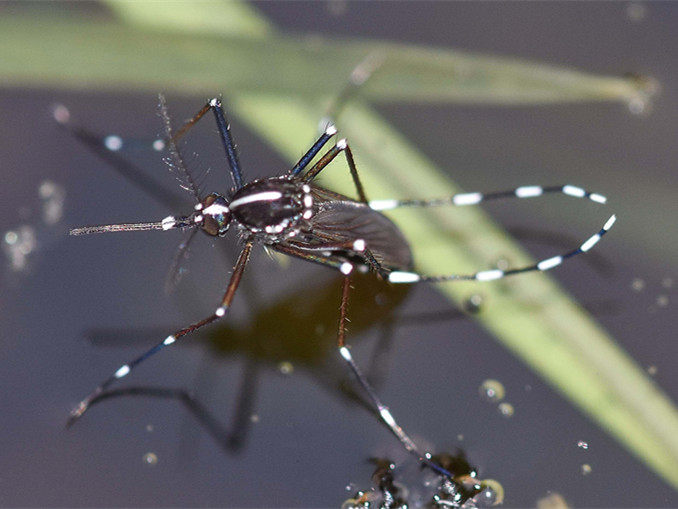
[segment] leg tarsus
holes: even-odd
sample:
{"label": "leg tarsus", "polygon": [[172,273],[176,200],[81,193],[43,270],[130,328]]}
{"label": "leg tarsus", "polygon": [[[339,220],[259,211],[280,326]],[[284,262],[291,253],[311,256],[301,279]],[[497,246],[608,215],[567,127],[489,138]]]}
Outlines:
{"label": "leg tarsus", "polygon": [[89,395],[81,401],[71,413],[67,422],[67,426],[71,425],[84,414],[91,404],[102,395],[107,388],[117,380],[127,376],[133,368],[165,347],[173,344],[182,337],[222,317],[230,307],[237,288],[239,284],[250,254],[253,243],[248,241],[242,251],[236,263],[220,305],[210,316],[175,332],[130,362],[122,366],[112,375],[102,383]]}

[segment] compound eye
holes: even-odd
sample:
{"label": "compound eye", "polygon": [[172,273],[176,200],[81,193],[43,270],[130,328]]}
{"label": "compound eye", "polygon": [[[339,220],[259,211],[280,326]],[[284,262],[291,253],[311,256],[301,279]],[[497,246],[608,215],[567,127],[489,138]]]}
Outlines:
{"label": "compound eye", "polygon": [[225,234],[229,227],[231,219],[231,214],[226,200],[222,196],[215,194],[211,194],[203,201],[201,213],[203,217],[202,226],[203,231],[212,236],[220,236]]}

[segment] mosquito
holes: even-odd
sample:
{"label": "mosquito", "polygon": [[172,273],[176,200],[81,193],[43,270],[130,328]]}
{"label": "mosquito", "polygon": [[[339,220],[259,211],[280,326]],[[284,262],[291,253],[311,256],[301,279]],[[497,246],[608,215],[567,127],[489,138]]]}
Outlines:
{"label": "mosquito", "polygon": [[[111,385],[124,378],[144,361],[193,332],[224,317],[228,313],[254,247],[262,246],[287,255],[330,267],[343,275],[337,335],[337,351],[357,380],[384,423],[408,452],[416,456],[421,463],[452,479],[452,474],[433,460],[431,454],[420,450],[379,397],[359,368],[346,341],[346,330],[352,275],[358,272],[371,272],[393,284],[436,283],[471,280],[482,281],[496,280],[521,273],[550,270],[570,258],[590,250],[615,223],[615,215],[610,216],[601,229],[573,250],[518,268],[484,270],[471,274],[423,275],[415,270],[410,246],[399,228],[381,211],[409,207],[465,206],[502,198],[528,198],[558,193],[603,204],[607,203],[605,196],[571,185],[545,187],[533,185],[519,187],[513,190],[487,193],[470,192],[432,200],[400,199],[369,201],[359,177],[352,152],[346,139],[339,139],[312,165],[313,161],[337,134],[337,128],[330,122],[316,141],[291,169],[275,176],[244,182],[238,155],[220,98],[211,99],[175,133],[172,128],[165,100],[160,96],[160,111],[164,125],[164,143],[169,152],[171,166],[181,174],[196,203],[187,215],[165,217],[158,221],[80,227],[69,231],[73,235],[129,231],[188,229],[193,233],[201,230],[210,237],[223,237],[232,226],[236,230],[242,247],[219,305],[209,316],[176,331],[139,356],[121,366],[99,385],[71,411],[69,425],[77,420]],[[213,193],[202,196],[185,163],[177,144],[178,140],[211,111],[214,115],[234,186],[228,195]],[[340,153],[345,157],[358,199],[351,198],[316,185],[315,179]]]}

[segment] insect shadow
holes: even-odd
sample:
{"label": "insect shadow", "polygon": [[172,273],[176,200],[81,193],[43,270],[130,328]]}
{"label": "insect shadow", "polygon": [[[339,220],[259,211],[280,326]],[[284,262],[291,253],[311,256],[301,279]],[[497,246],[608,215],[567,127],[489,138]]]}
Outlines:
{"label": "insect shadow", "polygon": [[[334,355],[336,348],[337,295],[341,292],[342,279],[334,277],[330,280],[312,282],[265,307],[257,306],[254,314],[245,324],[222,323],[203,332],[187,345],[207,345],[212,354],[209,358],[239,358],[245,363],[230,426],[225,426],[203,405],[187,391],[164,388],[137,387],[105,391],[92,404],[114,397],[125,396],[143,396],[176,399],[188,408],[217,442],[230,452],[235,452],[244,446],[252,416],[255,412],[259,373],[263,370],[277,369],[286,364],[313,377],[315,384],[358,404],[373,414],[374,409],[354,385]],[[353,337],[370,328],[377,327],[379,332],[366,372],[371,383],[378,387],[388,369],[389,353],[393,338],[393,329],[397,324],[394,314],[409,292],[409,288],[401,285],[396,286],[380,281],[375,283],[369,275],[359,275],[354,282],[353,295],[354,311],[351,315],[350,337]],[[126,338],[134,338],[134,344],[150,342],[157,337],[157,330],[91,329],[86,334],[94,345],[106,347],[128,345]],[[444,312],[449,319],[464,317],[463,313],[453,310]],[[308,300],[309,292],[314,296]]]}

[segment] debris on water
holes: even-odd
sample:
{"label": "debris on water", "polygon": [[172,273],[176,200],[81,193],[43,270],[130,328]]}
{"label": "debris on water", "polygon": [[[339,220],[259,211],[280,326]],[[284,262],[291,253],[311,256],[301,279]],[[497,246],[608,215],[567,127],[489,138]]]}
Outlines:
{"label": "debris on water", "polygon": [[581,449],[588,450],[589,446],[588,442],[581,440],[579,442],[578,440],[577,446]]}
{"label": "debris on water", "polygon": [[[373,458],[369,461],[377,466],[371,477],[372,488],[355,491],[353,496],[343,503],[342,509],[368,508],[373,509],[403,509],[411,507],[473,509],[500,504],[503,500],[503,487],[495,480],[478,480],[477,469],[470,464],[461,450],[455,454],[442,453],[435,455],[426,454],[428,459],[451,474],[452,478],[444,476],[431,468],[423,468],[422,464],[397,465],[387,458]],[[345,487],[349,492],[356,489],[355,484],[351,483]]]}
{"label": "debris on water", "polygon": [[647,367],[647,372],[650,376],[654,376],[657,374],[658,370],[657,366],[653,365]]}
{"label": "debris on water", "polygon": [[581,469],[582,475],[589,475],[592,471],[592,469],[590,465],[588,464],[582,464]]}

